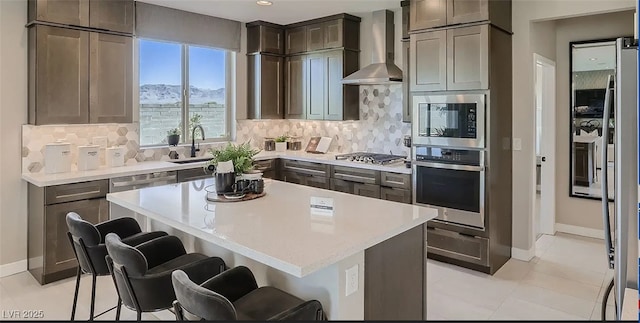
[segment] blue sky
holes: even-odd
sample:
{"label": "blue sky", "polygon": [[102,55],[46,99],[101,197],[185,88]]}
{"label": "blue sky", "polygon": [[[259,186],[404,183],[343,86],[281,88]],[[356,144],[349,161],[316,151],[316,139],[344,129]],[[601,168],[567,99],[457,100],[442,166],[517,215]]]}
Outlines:
{"label": "blue sky", "polygon": [[[181,45],[175,43],[151,41],[139,39],[140,57],[139,63],[140,67],[140,84],[156,84],[181,85]],[[200,88],[215,89],[224,88],[225,71],[224,67],[225,57],[224,51],[201,47],[190,46],[189,51],[189,65],[190,85]]]}

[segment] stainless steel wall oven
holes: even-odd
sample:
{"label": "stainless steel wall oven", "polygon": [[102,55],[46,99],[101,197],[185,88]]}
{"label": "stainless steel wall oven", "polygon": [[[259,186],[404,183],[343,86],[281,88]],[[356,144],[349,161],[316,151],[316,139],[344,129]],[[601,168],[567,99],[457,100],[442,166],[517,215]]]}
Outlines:
{"label": "stainless steel wall oven", "polygon": [[478,150],[466,150],[436,147],[416,146],[413,151],[414,152],[413,161],[414,204],[430,206],[438,209],[438,220],[475,229],[484,230],[485,226],[485,180],[484,151]]}

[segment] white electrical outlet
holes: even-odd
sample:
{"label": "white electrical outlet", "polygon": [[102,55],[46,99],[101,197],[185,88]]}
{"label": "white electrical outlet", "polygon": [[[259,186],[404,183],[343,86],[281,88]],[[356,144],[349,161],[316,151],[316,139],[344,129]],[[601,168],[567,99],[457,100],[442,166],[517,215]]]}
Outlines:
{"label": "white electrical outlet", "polygon": [[359,268],[357,264],[352,267],[346,270],[345,273],[346,277],[345,296],[348,296],[356,292],[358,289],[359,272],[358,270]]}
{"label": "white electrical outlet", "polygon": [[103,136],[101,137],[93,137],[92,140],[92,144],[100,146],[101,149],[106,149],[107,147],[108,142],[108,138]]}
{"label": "white electrical outlet", "polygon": [[513,138],[513,149],[516,151],[521,151],[522,149],[522,142],[521,138]]}

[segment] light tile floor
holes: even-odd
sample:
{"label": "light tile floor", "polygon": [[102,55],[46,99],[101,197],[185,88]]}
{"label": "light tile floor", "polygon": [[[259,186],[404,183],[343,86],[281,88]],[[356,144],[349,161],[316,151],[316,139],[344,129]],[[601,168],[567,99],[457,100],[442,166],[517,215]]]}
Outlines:
{"label": "light tile floor", "polygon": [[[602,240],[586,238],[562,234],[554,236],[544,236],[538,239],[536,257],[530,262],[511,260],[493,276],[480,273],[444,263],[428,260],[427,307],[429,320],[460,320],[464,319],[485,320],[599,320],[602,295],[612,275],[603,256],[604,245]],[[7,320],[11,310],[43,310],[46,320],[69,320],[75,281],[75,277],[41,286],[28,272],[0,278],[0,319]],[[96,314],[115,305],[117,298],[111,277],[98,277]],[[83,275],[76,319],[88,319],[91,277]],[[151,314],[143,314],[144,320],[175,320],[174,315],[167,310]],[[135,312],[123,308],[121,320],[135,320]],[[609,299],[608,318],[613,318],[613,301]],[[114,310],[97,319],[114,319]]]}
{"label": "light tile floor", "polygon": [[[607,266],[604,254],[604,244],[602,240],[587,238],[560,233],[555,236],[544,235],[537,241],[535,258],[529,262],[525,262],[511,259],[493,276],[488,275],[440,262],[429,260],[427,266],[427,311],[429,320],[453,320],[476,319],[505,320],[600,320],[602,296],[613,274]],[[607,302],[607,319],[614,319],[614,307],[612,297]]]}

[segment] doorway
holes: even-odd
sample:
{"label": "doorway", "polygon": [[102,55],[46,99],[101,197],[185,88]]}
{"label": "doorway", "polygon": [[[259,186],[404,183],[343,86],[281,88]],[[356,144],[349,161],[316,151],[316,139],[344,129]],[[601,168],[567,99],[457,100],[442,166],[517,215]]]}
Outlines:
{"label": "doorway", "polygon": [[534,54],[534,100],[535,116],[534,120],[535,126],[535,171],[536,177],[534,193],[534,217],[533,236],[537,239],[544,234],[555,235],[555,209],[556,204],[555,197],[555,183],[556,173],[555,169],[556,111],[556,69],[555,62],[538,54]]}

